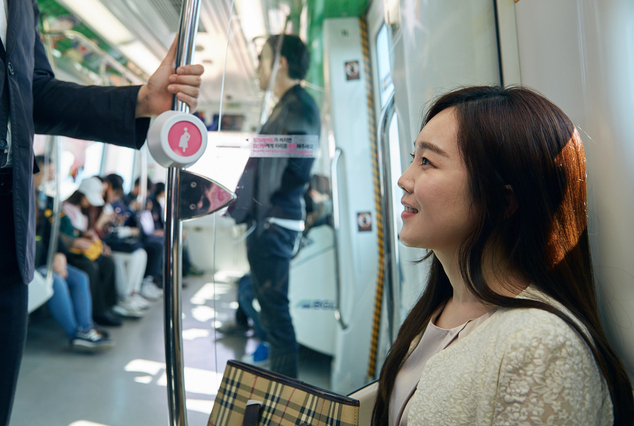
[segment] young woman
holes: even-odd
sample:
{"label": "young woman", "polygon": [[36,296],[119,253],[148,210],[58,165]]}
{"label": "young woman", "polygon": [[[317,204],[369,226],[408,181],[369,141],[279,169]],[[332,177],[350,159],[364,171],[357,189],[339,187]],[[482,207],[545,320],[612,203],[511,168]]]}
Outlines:
{"label": "young woman", "polygon": [[398,181],[404,191],[401,240],[407,246],[430,249],[431,270],[425,291],[404,322],[382,369],[373,417],[374,425],[414,425],[549,424],[592,425],[631,424],[634,414],[632,388],[625,369],[610,346],[599,320],[587,231],[585,156],[582,143],[572,122],[558,107],[534,92],[523,88],[476,87],[459,89],[441,97],[431,106],[415,144],[412,164]]}

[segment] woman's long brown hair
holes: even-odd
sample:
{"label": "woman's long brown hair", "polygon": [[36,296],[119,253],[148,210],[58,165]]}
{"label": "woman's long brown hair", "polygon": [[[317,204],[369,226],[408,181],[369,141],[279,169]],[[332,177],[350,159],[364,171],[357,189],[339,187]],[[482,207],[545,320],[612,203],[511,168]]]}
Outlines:
{"label": "woman's long brown hair", "polygon": [[[571,120],[553,103],[531,90],[515,87],[482,86],[458,89],[442,96],[435,101],[424,118],[422,127],[441,111],[453,107],[458,121],[458,146],[466,165],[474,209],[479,215],[475,230],[463,244],[460,251],[460,266],[462,275],[469,290],[484,303],[507,308],[536,308],[555,314],[576,330],[588,345],[607,383],[613,405],[615,425],[632,424],[634,417],[634,402],[631,384],[626,371],[608,341],[599,319],[587,228],[585,156],[581,140]],[[404,322],[381,370],[377,399],[373,413],[373,426],[388,425],[390,398],[398,371],[405,360],[411,343],[422,331],[436,309],[451,297],[453,290],[440,262],[430,251],[431,270],[425,291]],[[510,266],[534,286],[566,307],[586,328],[590,338],[563,312],[543,302],[502,296],[491,290],[484,279],[482,269],[485,252],[491,246],[501,246]],[[512,207],[509,201],[509,186],[515,203]]]}

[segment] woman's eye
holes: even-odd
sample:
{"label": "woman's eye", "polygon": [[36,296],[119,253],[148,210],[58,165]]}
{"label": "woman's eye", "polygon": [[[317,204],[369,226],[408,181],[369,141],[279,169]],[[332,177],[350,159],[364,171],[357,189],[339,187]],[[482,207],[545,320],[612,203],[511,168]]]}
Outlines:
{"label": "woman's eye", "polygon": [[[423,166],[428,165],[432,165],[426,157],[421,157],[421,164],[419,165]],[[410,155],[412,159],[412,164],[417,156],[413,153],[410,154]]]}

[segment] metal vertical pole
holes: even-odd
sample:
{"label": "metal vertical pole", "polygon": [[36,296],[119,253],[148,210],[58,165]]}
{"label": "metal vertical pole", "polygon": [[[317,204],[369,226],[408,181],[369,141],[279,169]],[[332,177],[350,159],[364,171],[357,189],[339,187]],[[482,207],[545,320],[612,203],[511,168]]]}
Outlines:
{"label": "metal vertical pole", "polygon": [[138,153],[137,151],[137,155],[140,155],[141,171],[139,179],[140,187],[140,191],[138,195],[137,200],[140,206],[139,209],[140,212],[146,210],[147,205],[148,193],[149,189],[147,186],[148,176],[147,165],[148,167],[148,162],[147,158],[148,154],[148,148],[145,144]]}
{"label": "metal vertical pole", "polygon": [[[51,155],[54,161],[53,165],[55,173],[55,194],[53,204],[53,220],[49,239],[49,243],[46,267],[46,283],[52,283],[53,277],[53,264],[55,255],[57,252],[60,224],[61,202],[61,195],[60,191],[61,187],[60,163],[61,153],[61,136],[49,136],[50,147],[49,164]],[[56,71],[56,66],[55,59],[52,53],[53,49],[53,43],[51,35],[46,35],[44,39],[46,48],[46,54],[53,71]],[[42,21],[44,32],[48,33],[50,27],[47,20]],[[48,169],[44,170],[45,182],[48,180]]]}
{"label": "metal vertical pole", "polygon": [[47,272],[46,279],[47,283],[51,283],[53,280],[53,264],[55,255],[57,252],[60,225],[61,203],[61,196],[60,191],[61,187],[60,183],[61,177],[60,173],[61,143],[61,136],[50,136],[51,151],[51,155],[53,158],[53,165],[55,173],[54,183],[55,194],[53,204],[53,221],[50,232],[48,252],[46,267]]}
{"label": "metal vertical pole", "polygon": [[[180,195],[179,191],[181,167],[169,167],[166,185],[166,216],[164,242],[164,325],[168,400],[170,422],[170,426],[187,426],[186,407],[186,396],[184,382],[184,374],[182,328],[181,279],[182,275],[181,250],[182,230],[180,220]],[[181,18],[175,64],[175,68],[192,63],[200,9],[200,0],[184,0],[182,5]],[[188,113],[189,109],[186,103],[180,102],[174,95],[172,110]]]}

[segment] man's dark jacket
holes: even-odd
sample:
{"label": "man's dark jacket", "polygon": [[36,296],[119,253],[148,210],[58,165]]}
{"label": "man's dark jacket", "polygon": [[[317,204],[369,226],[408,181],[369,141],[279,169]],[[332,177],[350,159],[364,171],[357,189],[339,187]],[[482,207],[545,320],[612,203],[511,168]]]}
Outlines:
{"label": "man's dark jacket", "polygon": [[[266,219],[271,217],[285,219],[300,220],[304,219],[303,195],[310,179],[310,174],[314,158],[249,158],[237,187],[237,200],[229,208],[229,214],[239,223],[250,223],[255,220],[258,225],[262,225]],[[277,135],[320,135],[321,124],[319,110],[314,100],[299,84],[287,91],[276,105],[267,121],[261,129],[260,134]],[[258,226],[259,233],[265,226]]]}
{"label": "man's dark jacket", "polygon": [[80,86],[72,83],[62,82],[55,79],[37,30],[39,19],[39,10],[35,0],[8,0],[6,56],[0,59],[0,93],[3,97],[6,86],[9,91],[9,109],[12,133],[13,192],[16,245],[16,253],[23,282],[28,284],[33,278],[35,247],[35,204],[33,182],[33,133],[62,135],[80,139],[109,142],[128,147],[138,148],[143,144],[150,119],[134,119],[139,86],[119,87]]}

